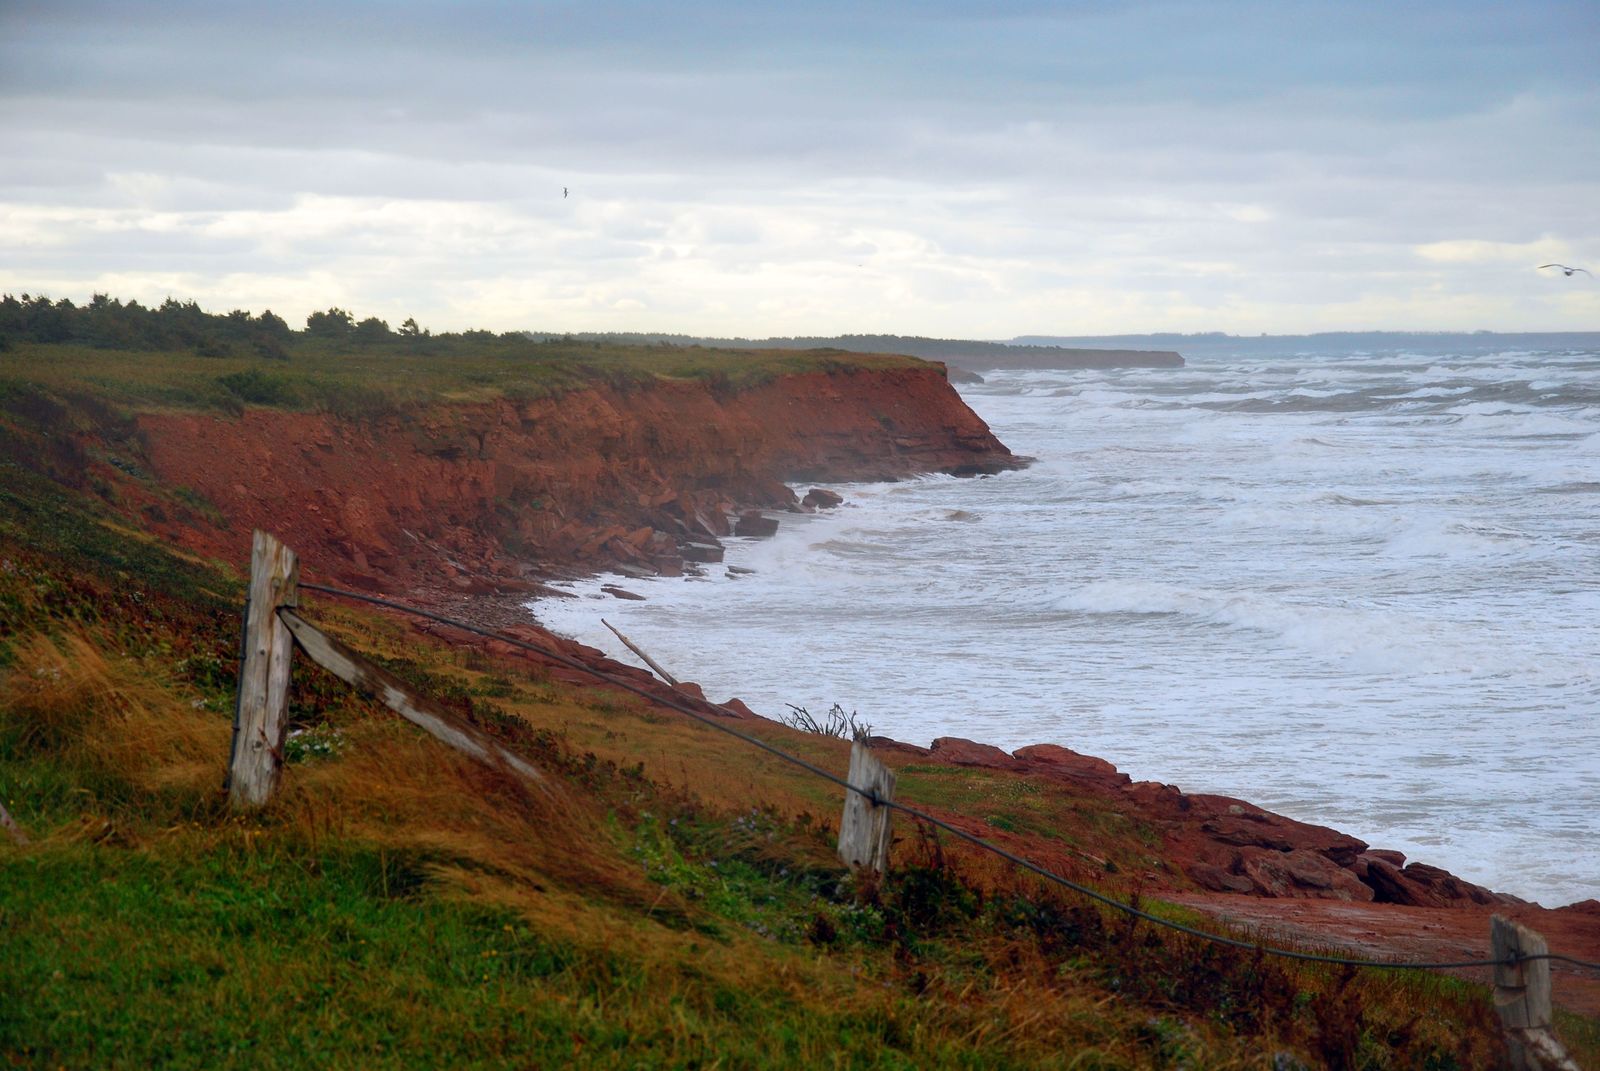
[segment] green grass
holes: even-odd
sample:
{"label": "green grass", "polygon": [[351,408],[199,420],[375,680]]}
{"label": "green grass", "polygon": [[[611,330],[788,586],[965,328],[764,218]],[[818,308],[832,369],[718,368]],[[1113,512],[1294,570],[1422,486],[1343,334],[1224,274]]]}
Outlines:
{"label": "green grass", "polygon": [[614,951],[549,940],[513,911],[432,895],[419,862],[346,846],[327,851],[249,850],[238,841],[193,855],[105,851],[80,844],[0,863],[7,894],[3,920],[12,937],[0,953],[0,986],[13,997],[0,1006],[0,1050],[14,1064],[43,1067],[444,1067],[517,1066],[678,1067],[715,1062],[744,1066],[788,1062],[827,1050],[850,1067],[913,1067],[919,1062],[885,1041],[885,1023],[911,1009],[894,1009],[886,1021],[845,1008],[800,1019],[785,1012],[782,992],[736,989],[708,978],[694,985],[694,952],[686,947],[683,970],[650,971],[621,945]]}
{"label": "green grass", "polygon": [[853,354],[840,351],[750,351],[491,338],[480,340],[429,340],[356,346],[299,340],[283,361],[242,356],[202,357],[191,351],[141,352],[100,349],[84,345],[20,343],[0,354],[0,408],[11,398],[42,389],[54,398],[90,394],[120,411],[181,410],[237,412],[245,405],[324,411],[355,419],[370,419],[412,406],[542,398],[597,384],[626,391],[660,379],[700,381],[719,391],[740,391],[791,373],[921,365],[915,358]]}
{"label": "green grass", "polygon": [[[1483,991],[1385,979],[1354,986],[1128,923],[1024,879],[985,880],[912,831],[888,881],[856,881],[833,859],[831,829],[766,807],[721,807],[546,735],[519,739],[512,715],[503,728],[582,804],[564,820],[588,834],[564,838],[548,817],[383,712],[359,703],[339,711],[340,749],[291,764],[282,803],[256,816],[230,817],[216,788],[227,745],[226,712],[208,709],[216,669],[157,647],[133,657],[99,640],[113,624],[68,618],[61,637],[19,636],[0,684],[0,796],[34,839],[24,848],[0,842],[1,925],[0,1058],[33,1067],[388,1067],[487,1066],[1056,1067],[1066,1052],[1095,1067],[1257,1066],[1274,1051],[1366,1053],[1350,1067],[1452,1066],[1458,1034],[1482,1051]],[[522,710],[532,691],[579,712],[589,709],[508,667],[409,640],[416,675],[469,700],[486,691]],[[637,729],[643,711],[613,704],[610,723]],[[374,623],[374,644],[394,626]]]}

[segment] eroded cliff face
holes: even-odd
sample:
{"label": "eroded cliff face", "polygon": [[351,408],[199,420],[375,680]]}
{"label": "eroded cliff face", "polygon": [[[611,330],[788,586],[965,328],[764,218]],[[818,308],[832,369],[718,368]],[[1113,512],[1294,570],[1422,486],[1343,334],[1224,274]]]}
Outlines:
{"label": "eroded cliff face", "polygon": [[890,479],[922,472],[989,473],[1019,464],[951,388],[938,366],[796,375],[733,393],[696,381],[662,381],[641,390],[594,388],[536,401],[445,406],[358,423],[326,415],[253,409],[236,418],[154,413],[138,418],[147,460],[160,482],[196,491],[215,506],[227,525],[174,528],[169,535],[193,549],[227,559],[237,558],[241,531],[266,527],[297,548],[308,565],[341,582],[399,592],[443,579],[462,592],[518,591],[532,576],[607,565],[672,574],[686,558],[716,556],[716,542],[743,509],[801,509],[785,481]]}

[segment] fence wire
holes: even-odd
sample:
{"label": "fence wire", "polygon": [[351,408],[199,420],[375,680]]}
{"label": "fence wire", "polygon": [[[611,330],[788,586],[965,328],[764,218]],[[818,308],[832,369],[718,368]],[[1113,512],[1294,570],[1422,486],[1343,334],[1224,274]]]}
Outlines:
{"label": "fence wire", "polygon": [[896,800],[881,799],[873,790],[860,788],[841,777],[757,737],[742,732],[683,703],[662,696],[547,647],[429,611],[373,595],[302,581],[299,588],[370,604],[428,620],[529,651],[689,717],[864,798],[876,806],[889,807],[947,833],[1039,877],[1127,915],[1193,937],[1278,958],[1333,965],[1382,969],[1452,969],[1508,966],[1539,959],[1561,962],[1600,972],[1600,964],[1556,953],[1517,956],[1509,959],[1482,959],[1451,961],[1389,961],[1325,955],[1275,947],[1209,932],[1161,917],[1065,877],[919,809]]}

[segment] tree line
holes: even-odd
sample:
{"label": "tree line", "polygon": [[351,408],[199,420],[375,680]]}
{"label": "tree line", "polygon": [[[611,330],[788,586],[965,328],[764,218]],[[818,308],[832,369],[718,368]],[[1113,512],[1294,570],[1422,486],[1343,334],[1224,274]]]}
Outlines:
{"label": "tree line", "polygon": [[[335,307],[309,314],[304,329],[297,331],[270,309],[256,315],[240,308],[224,314],[207,313],[194,301],[179,301],[170,297],[158,306],[146,306],[133,299],[125,303],[97,292],[86,305],[25,293],[18,297],[8,293],[0,296],[0,349],[19,342],[80,344],[98,348],[155,351],[192,350],[206,357],[250,354],[279,359],[287,358],[289,344],[301,340],[368,345],[379,343],[416,342],[437,337],[408,317],[396,330],[376,316],[358,320],[349,311]],[[438,339],[489,339],[500,337],[486,331],[470,331],[459,334],[441,334]],[[519,331],[507,335],[524,338]]]}

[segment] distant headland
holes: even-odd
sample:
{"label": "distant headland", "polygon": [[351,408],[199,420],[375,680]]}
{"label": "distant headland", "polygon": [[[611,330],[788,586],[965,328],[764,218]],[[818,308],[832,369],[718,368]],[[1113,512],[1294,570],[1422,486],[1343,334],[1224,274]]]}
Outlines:
{"label": "distant headland", "polygon": [[1194,355],[1259,355],[1328,352],[1392,352],[1472,354],[1510,350],[1590,350],[1600,348],[1600,332],[1521,332],[1339,331],[1306,334],[1260,335],[1237,335],[1220,332],[1076,336],[1023,335],[1010,340],[1010,345],[1036,347],[1104,347],[1121,350],[1142,348],[1171,349]]}
{"label": "distant headland", "polygon": [[1182,368],[1185,353],[1194,356],[1269,356],[1276,354],[1387,352],[1466,355],[1511,350],[1600,350],[1600,332],[1499,332],[1345,331],[1290,335],[1237,335],[1220,332],[1066,336],[1024,335],[1007,340],[961,340],[887,334],[858,334],[761,338],[697,336],[656,332],[527,332],[534,340],[576,339],[617,344],[752,350],[835,350],[847,352],[897,354],[944,362],[955,380],[975,378],[970,374],[987,369],[1052,368],[1059,369]]}
{"label": "distant headland", "polygon": [[1184,360],[1176,351],[1130,348],[1118,345],[1084,347],[1061,345],[1050,342],[961,340],[880,334],[766,338],[760,339],[702,337],[663,333],[563,333],[529,332],[535,340],[570,338],[638,345],[669,345],[735,349],[759,349],[838,350],[847,352],[897,354],[938,361],[965,371],[1000,368],[1073,368],[1182,367]]}

